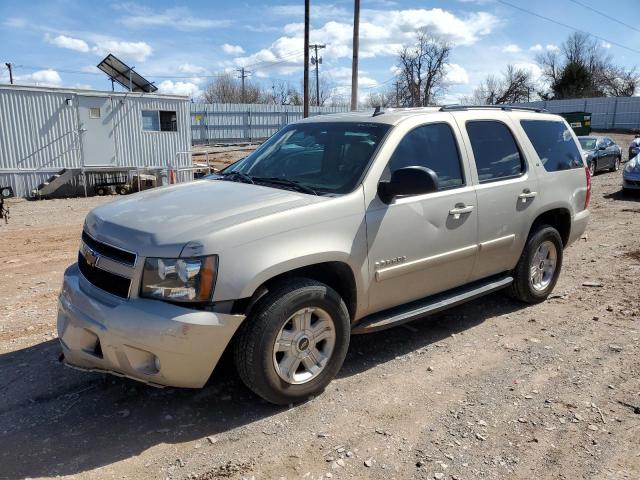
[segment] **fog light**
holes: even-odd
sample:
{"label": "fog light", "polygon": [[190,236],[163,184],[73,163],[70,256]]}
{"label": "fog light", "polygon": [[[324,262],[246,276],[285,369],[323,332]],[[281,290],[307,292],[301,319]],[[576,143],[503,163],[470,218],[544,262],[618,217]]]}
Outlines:
{"label": "fog light", "polygon": [[154,359],[154,365],[157,372],[159,372],[161,367],[160,361],[158,357],[156,356]]}

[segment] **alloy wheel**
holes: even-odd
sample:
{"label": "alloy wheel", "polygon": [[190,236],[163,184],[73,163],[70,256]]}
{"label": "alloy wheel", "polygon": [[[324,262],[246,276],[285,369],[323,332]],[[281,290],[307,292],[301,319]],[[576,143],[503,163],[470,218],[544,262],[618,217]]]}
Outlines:
{"label": "alloy wheel", "polygon": [[538,247],[532,258],[530,268],[530,280],[533,289],[539,292],[544,291],[552,281],[555,274],[557,263],[557,250],[555,244],[550,241],[543,241]]}
{"label": "alloy wheel", "polygon": [[334,323],[330,315],[322,309],[315,307],[307,307],[296,312],[285,322],[276,338],[273,349],[273,364],[279,377],[290,384],[304,384],[317,377],[324,369],[332,356],[336,339],[336,331]]}

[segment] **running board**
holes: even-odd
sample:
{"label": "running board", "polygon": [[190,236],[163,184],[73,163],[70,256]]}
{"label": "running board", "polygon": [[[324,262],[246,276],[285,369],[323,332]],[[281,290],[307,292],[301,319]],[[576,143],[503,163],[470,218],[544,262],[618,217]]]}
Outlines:
{"label": "running board", "polygon": [[413,321],[428,315],[442,311],[480,297],[492,292],[505,288],[513,282],[512,276],[493,277],[479,281],[403,305],[370,315],[361,319],[352,329],[352,334],[361,334],[375,332]]}

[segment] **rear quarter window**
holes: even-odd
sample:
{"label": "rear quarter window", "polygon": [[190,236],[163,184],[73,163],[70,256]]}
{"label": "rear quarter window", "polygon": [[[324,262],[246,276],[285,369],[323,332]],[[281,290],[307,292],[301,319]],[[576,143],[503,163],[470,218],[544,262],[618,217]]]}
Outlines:
{"label": "rear quarter window", "polygon": [[577,168],[583,168],[583,164],[580,152],[575,142],[571,133],[563,122],[546,120],[522,120],[521,125],[532,144],[546,171],[552,172]]}

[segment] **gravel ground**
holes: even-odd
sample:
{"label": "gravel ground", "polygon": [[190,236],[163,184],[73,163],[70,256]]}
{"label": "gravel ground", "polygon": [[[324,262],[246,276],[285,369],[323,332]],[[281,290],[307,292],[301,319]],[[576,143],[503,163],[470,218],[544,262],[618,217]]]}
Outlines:
{"label": "gravel ground", "polygon": [[607,173],[593,178],[592,220],[585,237],[567,250],[562,274],[553,296],[543,304],[525,307],[498,293],[409,325],[376,334],[354,337],[343,370],[322,396],[290,409],[270,406],[249,392],[236,378],[228,358],[219,365],[207,387],[201,390],[157,389],[116,377],[74,371],[57,363],[60,350],[55,336],[56,298],[64,268],[75,259],[84,214],[91,208],[116,197],[11,203],[11,223],[0,231],[0,478],[14,479],[30,477],[201,479],[316,479],[320,478],[423,479],[640,479],[640,302],[637,297],[640,266],[640,197],[620,195],[621,173]]}

